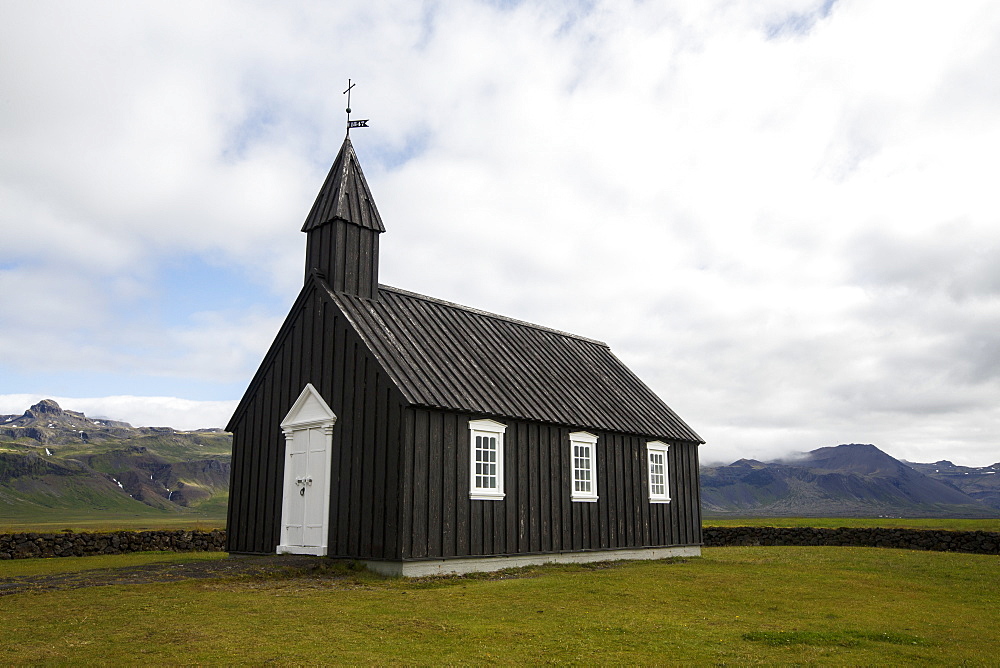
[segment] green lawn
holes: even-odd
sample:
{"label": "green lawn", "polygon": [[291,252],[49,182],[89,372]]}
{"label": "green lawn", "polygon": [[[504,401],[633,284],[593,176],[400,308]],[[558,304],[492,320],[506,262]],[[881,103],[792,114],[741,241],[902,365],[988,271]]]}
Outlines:
{"label": "green lawn", "polygon": [[79,510],[69,509],[7,506],[0,518],[0,533],[34,532],[43,533],[56,533],[66,529],[77,531],[97,531],[175,529],[191,529],[208,530],[226,527],[225,499],[220,504],[210,502],[204,506],[180,512],[169,512],[143,506],[137,509],[122,510]]}
{"label": "green lawn", "polygon": [[739,526],[792,527],[816,527],[820,528],[857,527],[877,527],[923,529],[968,530],[1000,531],[1000,519],[962,519],[940,518],[798,518],[794,517],[780,518],[724,518],[704,517],[703,526],[733,527]]}
{"label": "green lawn", "polygon": [[8,560],[0,562],[0,578],[54,575],[102,569],[133,567],[164,563],[181,563],[194,561],[215,560],[227,558],[229,554],[222,552],[177,552],[152,551],[148,552],[138,552],[116,555],[104,555],[81,557],[23,559]]}
{"label": "green lawn", "polygon": [[[412,581],[359,574],[343,579],[292,578],[209,580],[29,593],[0,597],[0,664],[104,664],[111,658],[123,664],[231,663],[436,665],[500,663],[695,664],[815,663],[843,665],[994,664],[1000,654],[1000,563],[996,556],[840,547],[733,547],[704,549],[704,558],[674,561],[621,563],[613,566],[554,566],[525,569],[519,578],[441,578]],[[0,562],[0,578],[9,563]]]}

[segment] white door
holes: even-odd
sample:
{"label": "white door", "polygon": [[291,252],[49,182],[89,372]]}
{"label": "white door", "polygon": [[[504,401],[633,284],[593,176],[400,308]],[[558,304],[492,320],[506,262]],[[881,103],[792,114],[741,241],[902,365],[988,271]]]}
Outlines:
{"label": "white door", "polygon": [[[324,428],[294,429],[286,439],[287,471],[285,478],[284,500],[287,507],[284,513],[284,538],[282,542],[287,551],[312,553],[326,545],[326,505],[329,498],[327,491],[328,470],[327,439]],[[293,548],[312,548],[304,550],[297,550]]]}
{"label": "white door", "polygon": [[312,385],[308,384],[281,424],[285,437],[285,468],[282,495],[281,534],[277,553],[327,555],[327,545],[330,493],[329,488],[333,427],[337,418]]}

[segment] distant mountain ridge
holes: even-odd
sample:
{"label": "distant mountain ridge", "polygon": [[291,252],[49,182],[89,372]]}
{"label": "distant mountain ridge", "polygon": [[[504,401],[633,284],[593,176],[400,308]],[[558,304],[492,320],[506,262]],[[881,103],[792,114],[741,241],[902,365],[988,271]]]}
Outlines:
{"label": "distant mountain ridge", "polygon": [[[123,437],[130,438],[140,435],[162,433],[177,433],[174,429],[167,427],[134,427],[126,422],[102,418],[89,418],[80,412],[62,409],[56,401],[49,399],[43,399],[20,415],[0,415],[0,437],[15,440],[21,438],[28,438],[43,444],[78,439],[85,442],[93,440],[104,440]],[[205,429],[196,431],[207,433],[226,433],[219,429]]]}
{"label": "distant mountain ridge", "polygon": [[63,409],[53,400],[45,399],[30,407],[22,415],[0,415],[0,525],[3,517],[57,516],[62,510],[104,512],[126,515],[132,511],[142,515],[156,510],[168,513],[209,512],[216,517],[223,517],[227,500],[231,453],[231,436],[218,428],[184,432],[165,427],[134,427],[123,421],[89,418],[82,413]]}
{"label": "distant mountain ridge", "polygon": [[984,467],[968,467],[954,464],[946,459],[933,463],[922,463],[904,462],[909,466],[924,474],[958,488],[973,498],[991,507],[1000,509],[1000,462]]}
{"label": "distant mountain ridge", "polygon": [[725,466],[703,467],[701,473],[703,511],[708,515],[725,516],[878,516],[882,515],[916,517],[1000,517],[1000,507],[992,507],[983,501],[988,495],[975,498],[948,480],[924,472],[892,457],[871,444],[843,444],[811,451],[800,458],[766,462],[742,459]]}

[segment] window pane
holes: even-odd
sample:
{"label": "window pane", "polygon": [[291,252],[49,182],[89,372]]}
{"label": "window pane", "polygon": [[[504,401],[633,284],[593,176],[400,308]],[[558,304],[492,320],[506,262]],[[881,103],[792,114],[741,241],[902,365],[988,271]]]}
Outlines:
{"label": "window pane", "polygon": [[666,459],[664,451],[648,451],[648,461],[650,492],[651,496],[666,498],[667,494],[666,481]]}
{"label": "window pane", "polygon": [[589,495],[594,494],[593,480],[595,476],[593,454],[594,449],[591,444],[571,441],[573,493]]}
{"label": "window pane", "polygon": [[[501,473],[502,465],[501,446],[503,442],[503,436],[498,431],[493,431],[487,421],[483,420],[483,429],[479,429],[475,421],[470,421],[471,433],[470,443],[472,451],[470,455],[471,462],[470,491],[472,498],[502,498],[502,478]],[[477,496],[477,492],[491,492],[482,496]]]}

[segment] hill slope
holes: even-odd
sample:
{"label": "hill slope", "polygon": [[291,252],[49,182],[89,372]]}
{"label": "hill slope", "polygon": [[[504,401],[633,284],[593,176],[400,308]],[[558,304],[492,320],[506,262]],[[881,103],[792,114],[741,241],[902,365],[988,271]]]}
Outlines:
{"label": "hill slope", "polygon": [[1000,462],[984,467],[968,467],[954,464],[946,459],[930,464],[905,462],[912,468],[930,477],[956,487],[973,498],[994,508],[1000,509]]}
{"label": "hill slope", "polygon": [[702,468],[702,504],[706,515],[837,517],[842,516],[973,517],[1000,517],[1000,510],[992,508],[947,482],[930,477],[883,452],[873,445],[848,444],[817,449],[794,461],[763,462],[743,459],[724,466]]}
{"label": "hill slope", "polygon": [[218,523],[223,520],[227,501],[231,452],[231,436],[220,430],[181,432],[168,428],[136,428],[122,421],[89,418],[81,413],[63,410],[55,401],[43,400],[20,415],[0,415],[0,517],[18,521],[84,514],[113,517],[155,517],[166,515],[189,515]]}

